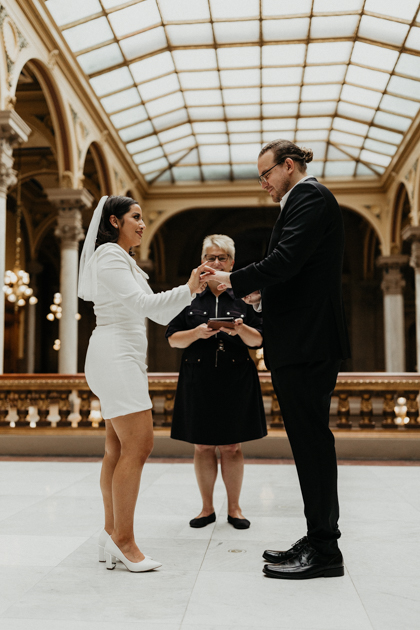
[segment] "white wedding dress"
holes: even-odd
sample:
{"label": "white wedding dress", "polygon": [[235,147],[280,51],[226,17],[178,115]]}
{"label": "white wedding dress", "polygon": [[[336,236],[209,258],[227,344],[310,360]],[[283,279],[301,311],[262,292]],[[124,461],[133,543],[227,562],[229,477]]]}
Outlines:
{"label": "white wedding dress", "polygon": [[147,343],[145,317],[165,326],[193,300],[188,284],[180,286],[168,291],[154,294],[147,281],[148,277],[137,265],[132,257],[118,245],[113,243],[107,243],[98,247],[92,257],[92,278],[96,284],[94,302],[94,307],[97,323],[89,342],[85,365],[86,380],[93,393],[99,397],[103,419],[108,419],[153,408],[148,391],[147,367],[146,362]]}

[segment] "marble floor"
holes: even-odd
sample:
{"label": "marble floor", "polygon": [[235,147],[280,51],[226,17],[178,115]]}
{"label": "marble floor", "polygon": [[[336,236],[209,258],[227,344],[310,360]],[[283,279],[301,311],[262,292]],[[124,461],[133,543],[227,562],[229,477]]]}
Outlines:
{"label": "marble floor", "polygon": [[198,530],[188,527],[188,520],[197,514],[200,504],[192,463],[148,463],[145,468],[136,516],[136,536],[143,550],[163,563],[162,568],[151,573],[131,574],[119,563],[113,572],[97,561],[97,538],[102,526],[102,511],[98,485],[100,462],[0,461],[0,629],[5,630],[240,630],[275,628],[281,630],[417,630],[420,626],[420,466],[339,466],[339,480],[341,503],[341,544],[346,566],[345,577],[294,582],[270,579],[263,576],[261,552],[266,548],[286,548],[306,532],[298,484],[294,465],[247,464],[241,506],[252,523],[250,530],[235,530],[226,521],[226,497],[219,475],[215,495],[217,523]]}

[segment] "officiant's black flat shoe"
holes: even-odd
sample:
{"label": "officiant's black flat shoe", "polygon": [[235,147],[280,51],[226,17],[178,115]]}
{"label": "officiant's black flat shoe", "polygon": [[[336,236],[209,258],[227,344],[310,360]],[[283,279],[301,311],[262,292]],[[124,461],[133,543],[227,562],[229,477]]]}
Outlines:
{"label": "officiant's black flat shoe", "polygon": [[208,516],[197,518],[192,519],[189,523],[190,527],[195,528],[201,528],[207,526],[207,525],[215,522],[216,520],[216,515],[214,511],[213,513]]}
{"label": "officiant's black flat shoe", "polygon": [[228,515],[227,519],[230,524],[236,529],[247,529],[249,528],[251,523],[248,519],[245,519],[235,518]]}

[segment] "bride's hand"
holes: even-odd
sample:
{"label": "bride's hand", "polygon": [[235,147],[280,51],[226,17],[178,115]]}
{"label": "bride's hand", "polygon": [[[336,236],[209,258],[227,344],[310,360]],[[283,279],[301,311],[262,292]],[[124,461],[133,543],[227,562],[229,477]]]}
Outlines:
{"label": "bride's hand", "polygon": [[[202,291],[204,287],[210,276],[216,272],[212,268],[203,263],[191,272],[191,275],[187,283],[190,289],[191,294],[198,293]],[[204,277],[200,277],[202,273]]]}

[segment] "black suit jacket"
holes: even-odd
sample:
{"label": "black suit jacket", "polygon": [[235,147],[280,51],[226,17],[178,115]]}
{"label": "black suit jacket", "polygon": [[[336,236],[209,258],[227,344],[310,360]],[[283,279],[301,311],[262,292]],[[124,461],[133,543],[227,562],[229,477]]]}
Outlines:
{"label": "black suit jacket", "polygon": [[341,211],[333,194],[315,179],[311,178],[297,185],[292,191],[273,229],[267,255],[261,262],[250,265],[231,274],[231,281],[235,296],[242,297],[256,290],[261,290],[263,311],[265,356],[268,367],[272,369],[291,364],[312,362],[327,359],[345,359],[351,355],[343,307],[341,279],[344,244],[344,231]]}

